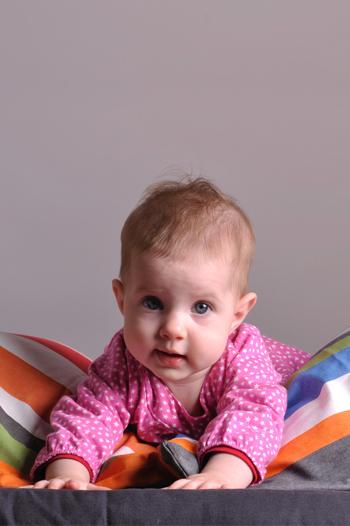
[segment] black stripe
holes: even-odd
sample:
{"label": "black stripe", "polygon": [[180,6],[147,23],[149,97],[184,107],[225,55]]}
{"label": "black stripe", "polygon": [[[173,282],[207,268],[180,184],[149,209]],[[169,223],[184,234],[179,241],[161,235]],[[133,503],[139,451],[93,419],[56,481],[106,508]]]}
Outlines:
{"label": "black stripe", "polygon": [[12,418],[0,407],[0,422],[11,436],[26,447],[34,451],[39,451],[43,447],[45,442],[41,439],[33,435]]}

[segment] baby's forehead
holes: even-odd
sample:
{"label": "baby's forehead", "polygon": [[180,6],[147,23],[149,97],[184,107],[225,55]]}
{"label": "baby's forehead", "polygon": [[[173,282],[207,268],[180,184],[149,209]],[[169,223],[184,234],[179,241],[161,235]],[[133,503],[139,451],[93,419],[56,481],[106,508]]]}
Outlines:
{"label": "baby's forehead", "polygon": [[187,288],[193,290],[199,289],[215,291],[216,288],[221,291],[228,287],[232,290],[232,285],[235,280],[234,276],[238,271],[232,264],[232,259],[216,254],[207,254],[194,250],[181,256],[172,254],[167,256],[157,255],[147,252],[137,254],[131,259],[126,280],[132,289],[160,289],[175,286],[181,289]]}
{"label": "baby's forehead", "polygon": [[227,265],[232,266],[236,258],[237,249],[231,245],[223,245],[220,249],[216,249],[198,244],[194,243],[190,246],[175,247],[164,253],[151,249],[140,251],[134,250],[130,259],[130,263],[134,265],[149,265],[156,270],[160,267],[172,265],[173,267],[192,266],[194,271],[198,266],[204,264],[209,267],[219,268]]}

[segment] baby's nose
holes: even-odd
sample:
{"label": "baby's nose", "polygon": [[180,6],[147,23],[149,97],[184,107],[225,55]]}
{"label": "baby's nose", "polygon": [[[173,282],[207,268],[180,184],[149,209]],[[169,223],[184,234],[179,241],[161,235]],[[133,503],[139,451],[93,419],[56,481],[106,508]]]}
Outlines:
{"label": "baby's nose", "polygon": [[183,339],[186,335],[186,329],[185,324],[183,318],[179,315],[170,315],[172,316],[167,316],[164,320],[160,330],[160,334],[162,338],[169,340]]}

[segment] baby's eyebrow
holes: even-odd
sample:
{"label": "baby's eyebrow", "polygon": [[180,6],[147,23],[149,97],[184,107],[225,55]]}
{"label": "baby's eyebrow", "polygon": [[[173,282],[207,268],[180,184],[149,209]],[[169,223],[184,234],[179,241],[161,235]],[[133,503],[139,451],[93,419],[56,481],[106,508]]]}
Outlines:
{"label": "baby's eyebrow", "polygon": [[141,294],[156,295],[160,293],[161,293],[161,291],[154,288],[148,287],[143,285],[138,287],[134,290],[137,294]]}
{"label": "baby's eyebrow", "polygon": [[[200,301],[206,301],[214,303],[220,301],[220,294],[216,294],[215,292],[202,289],[204,290],[187,290],[189,300],[194,303]],[[140,295],[144,295],[160,297],[164,297],[169,295],[169,291],[163,289],[156,286],[139,285],[135,290],[135,294]],[[170,294],[171,297],[171,291]]]}
{"label": "baby's eyebrow", "polygon": [[208,301],[212,302],[216,301],[220,298],[219,296],[212,293],[204,293],[202,294],[196,294],[197,301]]}

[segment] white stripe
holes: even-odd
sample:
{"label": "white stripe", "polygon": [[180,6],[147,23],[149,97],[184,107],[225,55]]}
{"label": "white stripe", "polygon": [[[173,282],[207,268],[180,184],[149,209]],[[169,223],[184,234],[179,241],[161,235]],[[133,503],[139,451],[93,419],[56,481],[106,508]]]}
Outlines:
{"label": "white stripe", "polygon": [[45,421],[33,410],[31,406],[7,393],[5,390],[0,387],[0,404],[4,411],[15,421],[33,435],[44,440],[48,433],[52,431],[51,426]]}
{"label": "white stripe", "polygon": [[76,386],[86,375],[83,371],[68,359],[40,343],[27,338],[9,333],[0,332],[0,345],[11,353],[15,355],[54,380],[71,390],[75,389]]}
{"label": "white stripe", "polygon": [[132,448],[126,446],[122,446],[121,448],[117,450],[114,454],[109,457],[109,459],[115,457],[120,456],[127,455],[135,453],[135,451],[131,449]]}
{"label": "white stripe", "polygon": [[307,431],[328,417],[344,411],[350,410],[350,373],[325,383],[320,392],[318,398],[308,403],[296,411],[286,420],[283,434],[282,445],[284,445],[298,436]]}

